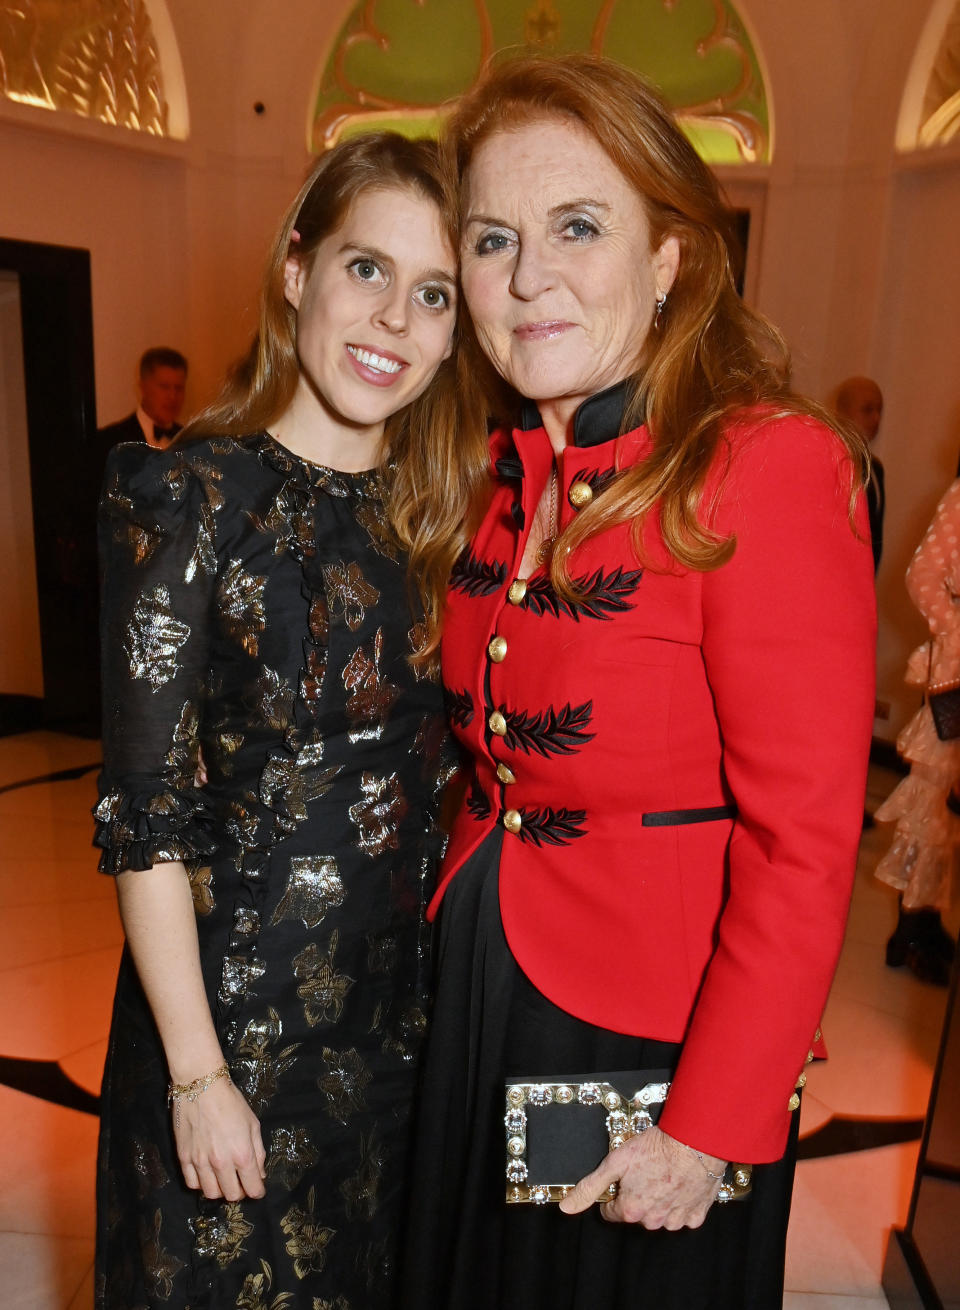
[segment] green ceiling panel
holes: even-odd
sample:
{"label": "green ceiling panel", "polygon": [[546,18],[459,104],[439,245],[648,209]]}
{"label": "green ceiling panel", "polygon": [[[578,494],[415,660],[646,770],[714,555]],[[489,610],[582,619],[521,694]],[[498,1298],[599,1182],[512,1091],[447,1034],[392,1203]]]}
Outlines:
{"label": "green ceiling panel", "polygon": [[728,0],[360,0],[352,9],[337,36],[322,75],[313,118],[313,147],[320,150],[342,133],[388,125],[419,135],[437,130],[443,107],[473,84],[487,56],[499,52],[538,50],[549,53],[590,50],[608,55],[648,77],[663,90],[698,149],[710,162],[766,161],[770,156],[770,125],[766,92],[757,56],[742,21]]}

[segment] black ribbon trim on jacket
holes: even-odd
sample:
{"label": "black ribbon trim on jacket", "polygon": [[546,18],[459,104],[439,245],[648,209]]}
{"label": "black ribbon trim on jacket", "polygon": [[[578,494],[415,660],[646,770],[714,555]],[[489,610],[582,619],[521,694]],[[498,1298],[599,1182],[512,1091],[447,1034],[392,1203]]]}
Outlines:
{"label": "black ribbon trim on jacket", "polygon": [[641,822],[643,827],[654,827],[677,826],[702,823],[735,818],[738,811],[733,804],[709,807],[683,809],[643,813]]}

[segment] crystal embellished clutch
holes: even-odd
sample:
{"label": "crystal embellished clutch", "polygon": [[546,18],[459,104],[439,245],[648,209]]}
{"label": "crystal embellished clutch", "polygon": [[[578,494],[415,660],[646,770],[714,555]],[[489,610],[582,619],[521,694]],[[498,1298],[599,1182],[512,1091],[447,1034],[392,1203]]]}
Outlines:
{"label": "crystal embellished clutch", "polygon": [[[670,1088],[671,1070],[646,1070],[540,1080],[513,1078],[506,1083],[505,1127],[506,1131],[506,1203],[513,1204],[559,1202],[579,1180],[596,1168],[605,1155],[656,1123]],[[717,1195],[720,1200],[740,1199],[750,1193],[751,1173],[750,1165],[729,1165]]]}

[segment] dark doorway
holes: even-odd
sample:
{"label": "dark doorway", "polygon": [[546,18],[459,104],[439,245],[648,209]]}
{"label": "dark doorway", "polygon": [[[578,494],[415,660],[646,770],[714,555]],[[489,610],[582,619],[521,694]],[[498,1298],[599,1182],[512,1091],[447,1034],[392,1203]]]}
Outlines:
{"label": "dark doorway", "polygon": [[34,529],[44,691],[42,704],[9,703],[27,699],[0,697],[0,731],[39,725],[96,735],[99,718],[95,520],[96,488],[92,487],[86,455],[95,426],[95,403],[90,258],[87,250],[0,239],[0,268],[18,275],[20,294],[23,358],[30,465],[30,491]]}

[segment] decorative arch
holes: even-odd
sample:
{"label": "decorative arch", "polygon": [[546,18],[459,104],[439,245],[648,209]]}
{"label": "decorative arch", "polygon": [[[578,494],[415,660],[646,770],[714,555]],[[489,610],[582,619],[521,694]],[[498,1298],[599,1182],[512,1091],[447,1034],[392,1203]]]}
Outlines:
{"label": "decorative arch", "polygon": [[0,97],[158,136],[186,138],[189,128],[185,84],[176,37],[165,0],[0,0]]}
{"label": "decorative arch", "polygon": [[943,145],[960,137],[960,0],[936,0],[918,43],[904,90],[896,132],[896,146],[899,151],[910,151]]}
{"label": "decorative arch", "polygon": [[339,30],[320,73],[309,126],[310,147],[319,153],[346,133],[388,126],[411,135],[435,135],[449,106],[473,84],[489,57],[506,50],[585,51],[609,56],[656,82],[676,110],[680,123],[703,157],[710,163],[768,162],[772,152],[772,115],[760,55],[733,0],[521,0],[356,0]]}

